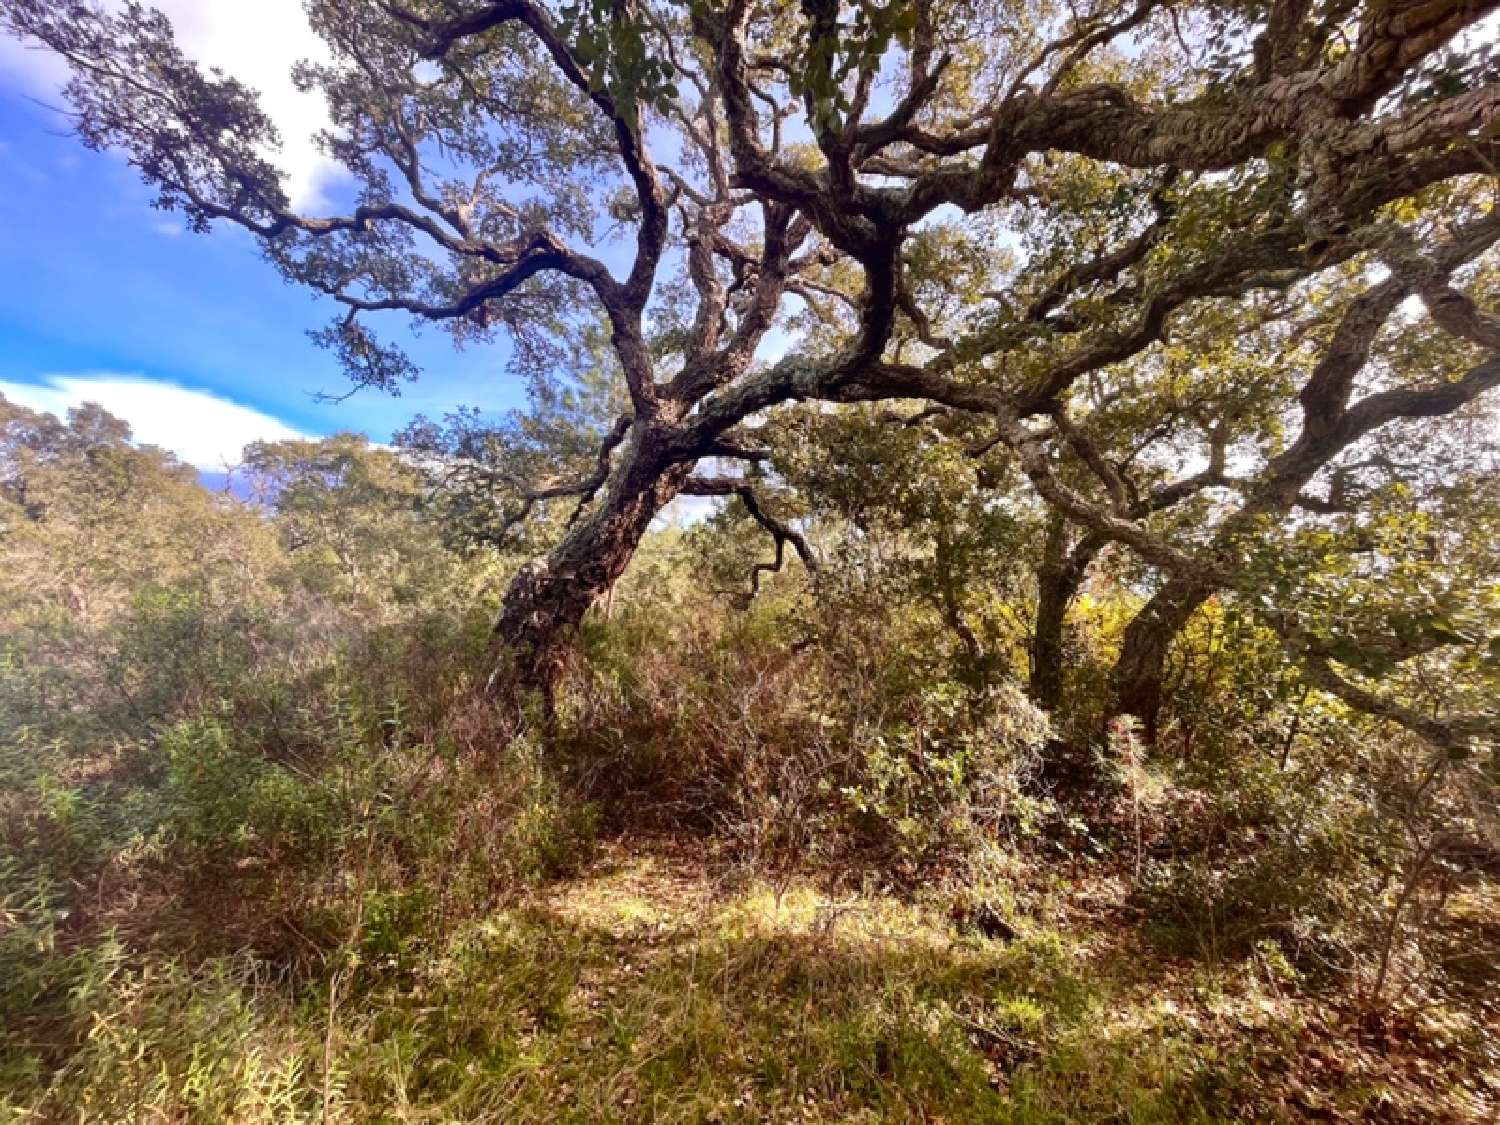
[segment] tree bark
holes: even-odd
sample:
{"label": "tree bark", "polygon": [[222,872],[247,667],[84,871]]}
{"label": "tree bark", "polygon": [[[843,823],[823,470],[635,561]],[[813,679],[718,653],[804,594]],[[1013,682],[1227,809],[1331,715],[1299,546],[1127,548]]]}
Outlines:
{"label": "tree bark", "polygon": [[1100,535],[1088,534],[1068,550],[1068,521],[1059,513],[1054,512],[1049,521],[1042,563],[1037,572],[1038,593],[1031,647],[1029,694],[1038,707],[1049,713],[1055,712],[1061,703],[1065,682],[1064,636],[1067,611],[1076,597],[1088,568],[1106,542]]}
{"label": "tree bark", "polygon": [[1165,665],[1171,646],[1192,615],[1216,590],[1214,583],[1175,575],[1168,580],[1134,617],[1126,629],[1123,644],[1114,669],[1115,715],[1129,715],[1139,719],[1148,742],[1154,742],[1159,732]]}
{"label": "tree bark", "polygon": [[539,702],[549,716],[568,650],[587,610],[612,587],[629,562],[653,519],[681,490],[692,469],[692,462],[670,462],[651,432],[643,429],[628,439],[604,493],[550,552],[520,569],[507,589],[493,631],[491,670],[486,691],[508,721],[525,726],[529,708]]}

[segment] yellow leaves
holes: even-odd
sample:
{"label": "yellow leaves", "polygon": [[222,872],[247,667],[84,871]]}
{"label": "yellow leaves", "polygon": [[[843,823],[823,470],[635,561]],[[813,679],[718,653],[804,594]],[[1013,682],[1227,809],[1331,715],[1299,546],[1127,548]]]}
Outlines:
{"label": "yellow leaves", "polygon": [[1420,206],[1415,198],[1409,197],[1391,205],[1390,210],[1391,217],[1399,222],[1410,223],[1417,221],[1421,216],[1422,212]]}

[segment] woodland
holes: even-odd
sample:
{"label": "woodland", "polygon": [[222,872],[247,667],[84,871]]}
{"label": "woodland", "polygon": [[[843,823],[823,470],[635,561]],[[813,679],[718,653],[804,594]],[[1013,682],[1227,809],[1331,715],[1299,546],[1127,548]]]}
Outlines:
{"label": "woodland", "polygon": [[121,155],[192,232],[232,228],[332,316],[316,335],[362,395],[393,393],[424,374],[389,329],[402,321],[495,354],[494,380],[526,388],[525,408],[461,402],[379,444],[358,433],[251,445],[222,491],[96,405],[55,417],[0,398],[0,1121],[33,1122],[1494,1122],[1500,1105],[1500,3],[1455,0],[306,0],[329,57],[296,72],[331,110],[323,147],[357,186],[346,210],[295,211],[256,91],[185,56],[166,17],[135,1],[3,0],[0,30],[67,61],[69,123],[81,144]]}

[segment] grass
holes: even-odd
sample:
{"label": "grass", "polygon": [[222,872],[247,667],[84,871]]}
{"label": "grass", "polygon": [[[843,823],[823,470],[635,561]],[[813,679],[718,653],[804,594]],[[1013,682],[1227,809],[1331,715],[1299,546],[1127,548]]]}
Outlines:
{"label": "grass", "polygon": [[133,957],[117,942],[49,956],[54,978],[39,984],[71,1033],[61,1054],[28,1056],[12,1038],[0,1101],[0,1121],[991,1122],[1202,1122],[1248,1120],[1489,1120],[1484,1068],[1454,1064],[1427,1074],[1414,1061],[1442,1054],[1367,1051],[1359,1027],[1330,1024],[1327,1012],[1282,991],[1274,974],[1252,962],[1220,968],[1150,956],[1118,919],[1058,902],[1058,929],[1022,919],[1018,938],[1001,942],[956,930],[939,900],[912,903],[873,891],[840,894],[806,883],[716,882],[699,861],[666,853],[611,851],[585,871],[449,933],[421,927],[407,902],[368,896],[357,936],[317,979],[294,980],[247,955],[213,958],[192,969],[164,956]]}
{"label": "grass", "polygon": [[[355,1032],[345,1093],[365,1104],[431,1108],[463,1118],[514,1121],[649,1121],[1057,1120],[1049,1099],[1093,1070],[1093,1060],[1058,1048],[1100,1011],[1102,1001],[1058,936],[1044,932],[1008,945],[954,935],[929,910],[874,895],[831,899],[805,883],[780,891],[758,884],[726,892],[648,856],[559,889],[546,899],[490,918],[454,942],[444,957],[371,981],[358,1006],[372,1015]],[[1163,1089],[1131,1092],[1141,1121],[1178,1096],[1175,1075],[1164,1074]],[[1173,1120],[1198,1119],[1186,1102]],[[1124,1091],[1099,1089],[1096,1096],[1113,1102]]]}

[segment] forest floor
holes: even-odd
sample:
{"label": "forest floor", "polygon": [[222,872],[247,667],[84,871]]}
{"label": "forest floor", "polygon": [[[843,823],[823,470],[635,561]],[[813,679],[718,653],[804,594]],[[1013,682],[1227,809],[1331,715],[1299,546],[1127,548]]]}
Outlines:
{"label": "forest floor", "polygon": [[[216,915],[177,895],[124,894],[95,921],[113,935],[88,945],[19,928],[0,911],[0,952],[25,970],[0,986],[18,1020],[0,1032],[0,1123],[19,1122],[649,1122],[1495,1122],[1500,1101],[1500,996],[1449,1004],[1403,996],[1374,1015],[1334,975],[1321,987],[1267,944],[1239,959],[1168,955],[1129,894],[1130,866],[1021,860],[961,908],[946,889],[899,894],[876,883],[757,876],[701,840],[606,842],[573,875],[515,894],[501,907],[446,927],[427,925],[433,886],[366,896],[348,942],[295,974],[245,947],[228,899]],[[217,919],[218,951],[205,956],[202,936],[181,942],[183,913]]]}
{"label": "forest floor", "polygon": [[1021,914],[1002,936],[988,937],[939,908],[868,889],[838,892],[796,878],[779,885],[739,878],[680,845],[612,847],[581,874],[484,921],[440,960],[398,972],[394,961],[350,998],[350,1035],[377,1053],[361,1061],[352,1041],[348,1095],[393,1107],[394,1117],[520,1121],[1317,1121],[1493,1122],[1500,1102],[1500,1025],[1436,1008],[1421,1013],[1399,1005],[1375,1018],[1349,1002],[1306,993],[1272,957],[1221,963],[1167,957],[1151,948],[1124,908],[1123,881],[1060,871],[1044,917]]}

